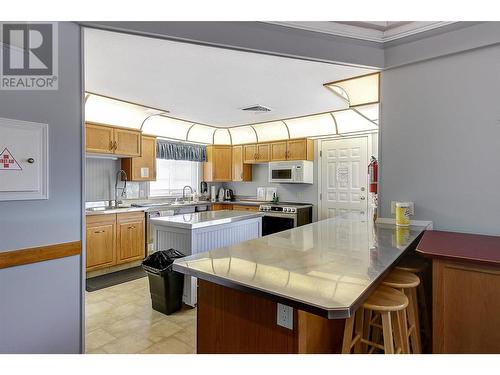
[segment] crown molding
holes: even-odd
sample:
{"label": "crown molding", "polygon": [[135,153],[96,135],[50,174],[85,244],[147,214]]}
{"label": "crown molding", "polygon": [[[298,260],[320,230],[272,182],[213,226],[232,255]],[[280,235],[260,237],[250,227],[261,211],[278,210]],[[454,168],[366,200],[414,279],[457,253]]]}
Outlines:
{"label": "crown molding", "polygon": [[457,21],[417,21],[395,27],[386,31],[338,23],[331,21],[292,21],[290,22],[275,21],[271,22],[265,22],[271,24],[321,33],[379,43],[384,43],[427,31],[455,23]]}

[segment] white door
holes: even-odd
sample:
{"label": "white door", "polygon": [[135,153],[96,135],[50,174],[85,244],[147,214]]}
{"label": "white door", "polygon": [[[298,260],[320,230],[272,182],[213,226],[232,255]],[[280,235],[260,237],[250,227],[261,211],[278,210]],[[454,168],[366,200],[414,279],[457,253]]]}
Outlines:
{"label": "white door", "polygon": [[368,158],[368,139],[365,135],[364,137],[337,139],[329,141],[323,141],[321,144],[321,185],[320,219],[332,218],[336,216],[350,213],[362,219],[367,217],[368,200],[367,187],[368,178],[367,174]]}

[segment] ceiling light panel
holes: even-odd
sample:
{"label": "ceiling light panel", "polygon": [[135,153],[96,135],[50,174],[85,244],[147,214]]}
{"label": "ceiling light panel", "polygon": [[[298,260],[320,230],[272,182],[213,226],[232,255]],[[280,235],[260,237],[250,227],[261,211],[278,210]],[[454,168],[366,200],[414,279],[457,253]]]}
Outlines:
{"label": "ceiling light panel", "polygon": [[162,116],[154,116],[147,119],[144,123],[142,130],[144,134],[148,134],[171,139],[186,140],[187,134],[189,130],[193,124],[189,122],[174,119]]}
{"label": "ceiling light panel", "polygon": [[140,129],[143,121],[149,116],[160,113],[160,111],[145,107],[128,103],[123,101],[113,99],[101,96],[90,94],[85,104],[85,121],[136,129]]}
{"label": "ceiling light panel", "polygon": [[273,141],[276,140],[288,139],[288,133],[286,125],[283,121],[276,121],[272,122],[268,122],[253,125],[258,137],[259,142]]}
{"label": "ceiling light panel", "polygon": [[258,141],[254,129],[253,130],[251,126],[242,126],[238,127],[230,128],[229,130],[231,134],[232,142],[233,145],[251,143],[257,142]]}
{"label": "ceiling light panel", "polygon": [[214,143],[213,141],[214,144],[227,145],[231,145],[231,138],[228,129],[216,129],[213,137]]}
{"label": "ceiling light panel", "polygon": [[211,144],[213,143],[214,133],[216,129],[215,127],[198,124],[194,124],[189,131],[187,138],[187,140],[191,142]]}
{"label": "ceiling light panel", "polygon": [[375,104],[371,104],[362,106],[358,106],[354,108],[356,110],[369,119],[373,121],[377,121],[379,118],[379,103],[373,103]]}
{"label": "ceiling light panel", "polygon": [[290,132],[290,138],[297,138],[314,136],[323,135],[336,134],[336,129],[334,120],[328,112],[327,114],[323,114],[303,117],[287,120],[285,120]]}
{"label": "ceiling light panel", "polygon": [[350,106],[355,106],[380,102],[379,101],[379,80],[380,74],[378,73],[363,76],[341,81],[325,84],[326,87],[330,88],[339,95],[339,88],[341,88],[347,95]]}
{"label": "ceiling light panel", "polygon": [[356,132],[373,130],[377,130],[378,126],[352,110],[346,110],[344,111],[339,111],[333,113],[337,123],[338,130],[339,134]]}

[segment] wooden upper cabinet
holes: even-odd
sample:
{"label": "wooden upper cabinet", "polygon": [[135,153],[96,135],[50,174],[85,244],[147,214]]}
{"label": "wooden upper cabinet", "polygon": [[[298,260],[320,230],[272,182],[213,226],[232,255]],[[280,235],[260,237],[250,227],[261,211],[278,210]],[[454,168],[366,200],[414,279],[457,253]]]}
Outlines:
{"label": "wooden upper cabinet", "polygon": [[114,131],[114,138],[115,146],[114,153],[119,155],[136,156],[141,156],[141,132],[133,130],[120,129],[116,128]]}
{"label": "wooden upper cabinet", "polygon": [[241,146],[243,150],[243,162],[248,164],[255,163],[256,159],[257,151],[256,145],[254,144],[249,144]]}
{"label": "wooden upper cabinet", "polygon": [[287,141],[287,160],[314,160],[314,151],[313,140],[307,139],[295,139]]}
{"label": "wooden upper cabinet", "polygon": [[86,152],[100,153],[105,154],[114,154],[114,142],[113,128],[99,125],[86,124],[86,141],[85,145],[86,149]]}
{"label": "wooden upper cabinet", "polygon": [[270,144],[264,143],[260,144],[257,144],[256,146],[257,162],[269,162],[270,160]]}
{"label": "wooden upper cabinet", "polygon": [[314,160],[314,141],[310,139],[293,139],[285,141],[273,142],[270,145],[270,161],[300,160]]}
{"label": "wooden upper cabinet", "polygon": [[233,172],[232,167],[232,146],[211,145],[207,147],[206,151],[207,155],[207,160],[204,164],[204,180],[208,182],[214,182],[218,181],[222,182],[227,181],[231,181]]}
{"label": "wooden upper cabinet", "polygon": [[252,166],[249,164],[244,164],[243,159],[243,146],[232,146],[232,181],[252,181]]}
{"label": "wooden upper cabinet", "polygon": [[156,181],[156,138],[151,136],[142,136],[142,156],[131,158],[125,158],[121,160],[122,168],[126,173],[128,180],[135,181]]}
{"label": "wooden upper cabinet", "polygon": [[104,154],[114,154],[124,156],[141,156],[141,132],[136,130],[119,128],[96,124],[86,123],[86,152]]}
{"label": "wooden upper cabinet", "polygon": [[243,162],[249,164],[262,163],[270,161],[270,144],[266,143],[258,143],[256,144],[251,144],[243,145]]}
{"label": "wooden upper cabinet", "polygon": [[143,212],[136,212],[130,213],[117,214],[117,233],[116,237],[117,257],[117,264],[125,263],[136,260],[140,260],[144,258],[145,250],[145,217]]}
{"label": "wooden upper cabinet", "polygon": [[115,222],[115,215],[99,215],[97,216],[91,216],[87,217],[86,237],[86,267],[87,271],[91,271],[95,269],[102,268],[114,265],[116,261],[115,234],[116,227]]}
{"label": "wooden upper cabinet", "polygon": [[270,160],[273,161],[283,161],[287,160],[287,141],[282,141],[278,142],[274,142],[270,144],[270,152],[271,156]]}

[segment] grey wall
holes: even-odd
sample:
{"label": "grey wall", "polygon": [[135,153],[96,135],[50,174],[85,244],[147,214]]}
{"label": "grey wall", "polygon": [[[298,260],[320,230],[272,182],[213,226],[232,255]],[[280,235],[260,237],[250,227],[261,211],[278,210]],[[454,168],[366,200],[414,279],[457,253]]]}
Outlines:
{"label": "grey wall", "polygon": [[500,182],[500,168],[498,164],[500,153],[500,110],[498,95],[500,84],[500,46],[497,45],[384,71],[381,82],[381,131],[380,135],[381,169],[380,200],[382,217],[390,217],[390,200],[407,200],[415,202],[416,219],[433,220],[437,229],[492,234],[500,235],[500,204],[496,196]]}
{"label": "grey wall", "polygon": [[[121,169],[121,164],[120,160],[107,159],[101,158],[86,158],[85,161],[86,166],[85,181],[85,202],[115,200],[115,181],[117,173]],[[146,183],[142,182],[129,182],[127,184],[127,199],[133,199],[146,198]],[[120,180],[119,184],[120,188],[123,184]]]}
{"label": "grey wall", "polygon": [[[81,240],[81,180],[82,120],[81,51],[80,28],[77,24],[64,22],[59,24],[59,91],[0,91],[0,117],[45,123],[49,123],[49,200],[0,202],[0,252],[30,247]],[[62,259],[9,268],[0,270],[0,353],[79,353],[81,344],[81,260],[79,255]]]}

